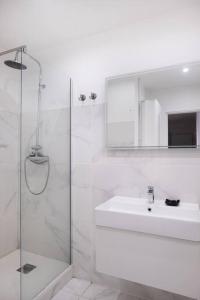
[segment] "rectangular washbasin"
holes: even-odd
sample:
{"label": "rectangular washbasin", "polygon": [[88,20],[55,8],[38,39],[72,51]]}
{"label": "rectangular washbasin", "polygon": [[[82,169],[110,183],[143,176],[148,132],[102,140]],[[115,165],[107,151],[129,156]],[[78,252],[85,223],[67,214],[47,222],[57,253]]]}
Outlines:
{"label": "rectangular washbasin", "polygon": [[198,242],[200,239],[200,214],[199,205],[194,203],[182,203],[177,207],[166,206],[164,201],[157,201],[153,204],[149,205],[147,199],[116,196],[95,208],[95,213],[96,225],[122,230],[126,230],[150,234],[175,238]]}

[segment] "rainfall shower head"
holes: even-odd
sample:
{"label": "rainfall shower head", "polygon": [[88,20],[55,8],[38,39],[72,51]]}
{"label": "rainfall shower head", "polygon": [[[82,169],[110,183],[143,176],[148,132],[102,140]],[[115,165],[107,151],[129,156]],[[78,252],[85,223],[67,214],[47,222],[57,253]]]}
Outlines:
{"label": "rainfall shower head", "polygon": [[17,51],[15,57],[15,59],[13,60],[8,60],[4,61],[4,64],[8,66],[9,67],[19,70],[26,70],[27,68],[25,65],[19,62],[18,61],[18,57],[19,51]]}
{"label": "rainfall shower head", "polygon": [[24,70],[28,68],[25,66],[25,65],[13,60],[14,61],[10,60],[7,60],[3,63],[6,65],[12,68],[19,70]]}

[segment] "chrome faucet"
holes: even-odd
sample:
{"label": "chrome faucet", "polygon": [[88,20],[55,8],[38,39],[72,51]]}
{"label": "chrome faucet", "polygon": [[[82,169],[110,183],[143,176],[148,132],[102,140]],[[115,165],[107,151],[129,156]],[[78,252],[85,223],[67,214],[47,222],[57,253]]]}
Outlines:
{"label": "chrome faucet", "polygon": [[153,204],[154,202],[154,187],[152,186],[148,186],[147,193],[148,202],[149,204]]}

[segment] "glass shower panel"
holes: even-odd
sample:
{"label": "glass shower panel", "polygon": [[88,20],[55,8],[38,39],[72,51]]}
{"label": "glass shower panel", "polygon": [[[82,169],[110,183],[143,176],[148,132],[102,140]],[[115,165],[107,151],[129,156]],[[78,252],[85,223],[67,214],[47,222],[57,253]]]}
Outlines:
{"label": "glass shower panel", "polygon": [[[20,115],[21,93],[21,71],[7,66],[5,62],[8,64],[15,59],[16,52],[11,52],[0,56],[0,279],[0,299],[9,300],[20,300],[20,273],[16,271],[20,266],[20,252],[19,248],[20,234],[19,204],[20,180],[19,172],[20,144]],[[21,58],[21,50],[18,54],[18,62]]]}
{"label": "glass shower panel", "polygon": [[[39,83],[40,67],[39,63],[23,53],[23,64],[27,65],[27,70],[23,71],[22,100],[22,120],[21,143],[21,265],[22,269],[21,276],[21,300],[31,300],[36,296],[54,279],[70,265],[70,80],[62,77],[60,72],[51,67],[40,60],[42,71],[41,81]],[[38,108],[38,96],[40,104]]]}

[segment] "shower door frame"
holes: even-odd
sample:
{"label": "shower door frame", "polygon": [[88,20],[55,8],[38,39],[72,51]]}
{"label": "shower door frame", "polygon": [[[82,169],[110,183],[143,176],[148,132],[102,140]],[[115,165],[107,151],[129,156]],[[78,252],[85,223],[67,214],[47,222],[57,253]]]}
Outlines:
{"label": "shower door frame", "polygon": [[[18,109],[19,117],[18,128],[19,132],[18,149],[19,154],[18,159],[19,157],[18,166],[18,200],[19,214],[18,231],[19,247],[21,244],[21,181],[22,171],[21,167],[22,153],[22,148],[21,150],[22,144],[22,71],[24,70],[19,70],[20,72],[20,92],[19,111]],[[0,57],[8,54],[11,53],[19,52],[20,61],[22,64],[22,57],[23,53],[26,48],[26,44],[21,46],[17,47],[7,50],[0,52]],[[20,272],[19,291],[19,300],[21,300],[21,295],[22,285],[21,274]],[[21,267],[22,256],[21,251],[21,246],[19,250],[20,255],[19,260],[19,267]]]}

